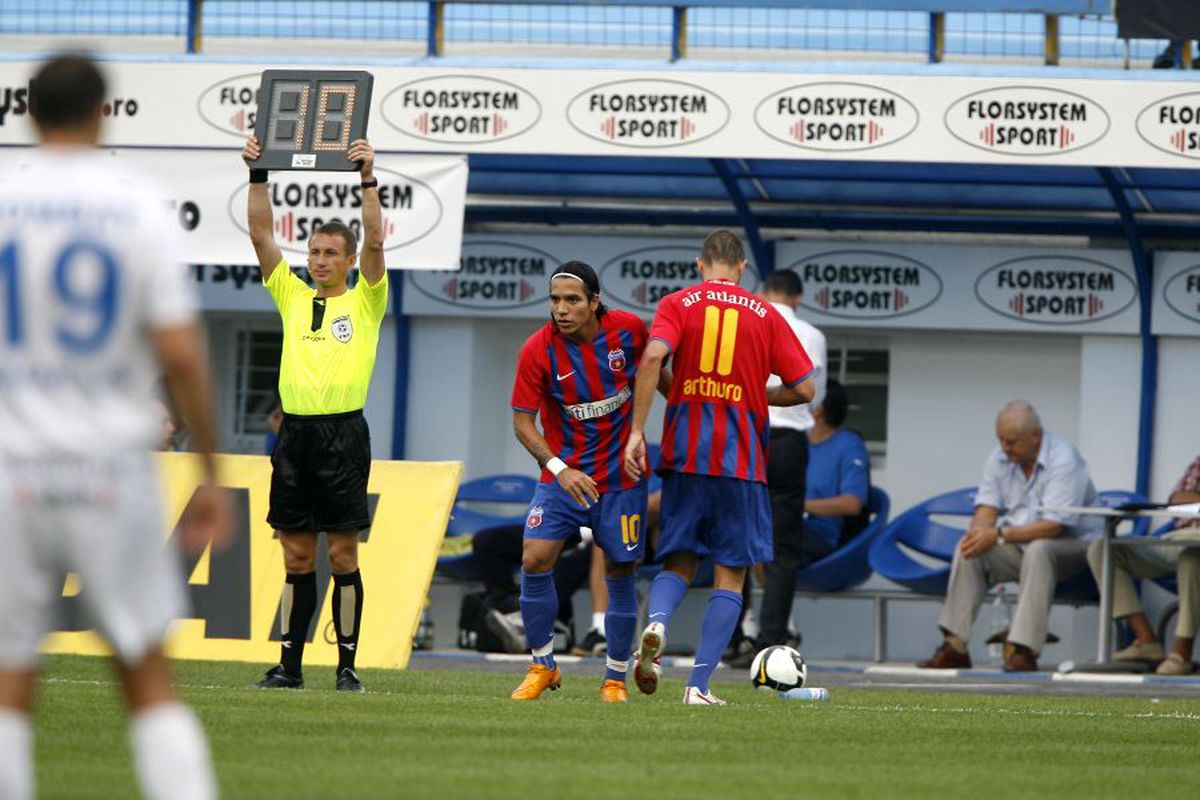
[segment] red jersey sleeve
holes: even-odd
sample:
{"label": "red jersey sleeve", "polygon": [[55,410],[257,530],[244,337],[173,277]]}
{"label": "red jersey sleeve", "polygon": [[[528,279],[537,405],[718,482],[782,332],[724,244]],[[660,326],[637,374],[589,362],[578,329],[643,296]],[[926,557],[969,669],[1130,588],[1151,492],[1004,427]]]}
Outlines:
{"label": "red jersey sleeve", "polygon": [[639,363],[644,352],[648,339],[648,331],[644,322],[639,318],[634,316],[629,327],[633,336],[634,363]]}
{"label": "red jersey sleeve", "polygon": [[649,340],[658,339],[668,346],[671,353],[675,352],[679,344],[683,328],[683,308],[676,292],[662,299],[659,304],[649,331]]}
{"label": "red jersey sleeve", "polygon": [[525,342],[518,357],[511,399],[512,409],[537,414],[541,407],[546,384],[547,361],[540,331]]}
{"label": "red jersey sleeve", "polygon": [[769,318],[772,327],[771,334],[771,373],[779,376],[785,386],[793,386],[803,381],[813,370],[813,365],[795,333],[785,319],[775,309],[771,308]]}

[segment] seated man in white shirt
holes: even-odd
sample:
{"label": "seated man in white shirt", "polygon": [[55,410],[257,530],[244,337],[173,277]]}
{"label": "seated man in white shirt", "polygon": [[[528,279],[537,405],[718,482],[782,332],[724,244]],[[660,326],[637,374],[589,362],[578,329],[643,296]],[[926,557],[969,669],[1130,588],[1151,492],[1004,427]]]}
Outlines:
{"label": "seated man in white shirt", "polygon": [[954,554],[946,600],[938,623],[946,639],[931,658],[917,665],[926,668],[970,668],[967,646],[973,624],[989,585],[1019,580],[1018,600],[1005,651],[1005,671],[1036,671],[1036,659],[1046,641],[1048,616],[1057,583],[1087,569],[1087,542],[1100,534],[1100,518],[1072,516],[1041,510],[1046,507],[1093,506],[1097,495],[1083,458],[1073,445],[1043,429],[1035,409],[1025,401],[1015,400],[1006,404],[997,417],[996,430],[999,446],[987,457],[971,523]]}

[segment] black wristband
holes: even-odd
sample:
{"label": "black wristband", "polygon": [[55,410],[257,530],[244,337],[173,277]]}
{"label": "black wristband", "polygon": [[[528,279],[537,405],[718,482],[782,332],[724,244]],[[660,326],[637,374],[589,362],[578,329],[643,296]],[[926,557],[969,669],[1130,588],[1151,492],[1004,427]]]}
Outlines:
{"label": "black wristband", "polygon": [[370,180],[361,182],[360,186],[364,189],[371,188],[377,188],[379,184],[377,177]]}
{"label": "black wristband", "polygon": [[262,183],[266,183],[268,180],[268,169],[252,168],[249,171],[249,183],[253,184]]}

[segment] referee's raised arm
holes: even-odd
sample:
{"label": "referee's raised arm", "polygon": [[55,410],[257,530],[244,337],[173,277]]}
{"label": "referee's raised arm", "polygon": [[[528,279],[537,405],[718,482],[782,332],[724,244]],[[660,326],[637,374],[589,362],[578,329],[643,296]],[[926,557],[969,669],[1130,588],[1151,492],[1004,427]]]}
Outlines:
{"label": "referee's raised arm", "polygon": [[364,138],[352,142],[347,154],[348,160],[361,162],[362,217],[363,233],[362,251],[359,267],[362,274],[373,287],[385,276],[386,270],[384,255],[384,237],[380,196],[378,186],[378,180],[374,177],[373,168],[375,155],[372,147]]}
{"label": "referee's raised arm", "polygon": [[255,136],[251,135],[247,140],[242,152],[242,157],[250,171],[250,182],[248,194],[247,222],[251,240],[256,253],[264,282],[268,279],[275,268],[282,260],[282,254],[274,238],[273,223],[273,213],[267,189],[267,170],[253,167],[253,162],[257,161],[261,154],[260,144]]}

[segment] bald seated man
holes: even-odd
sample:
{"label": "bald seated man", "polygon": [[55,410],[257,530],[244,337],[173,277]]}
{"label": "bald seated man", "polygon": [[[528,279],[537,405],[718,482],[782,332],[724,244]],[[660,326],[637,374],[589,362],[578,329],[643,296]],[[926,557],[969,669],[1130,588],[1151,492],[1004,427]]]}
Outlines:
{"label": "bald seated man", "polygon": [[954,553],[946,600],[938,624],[945,638],[932,657],[917,664],[924,668],[971,668],[967,644],[979,609],[990,585],[1018,580],[1018,599],[1005,650],[1005,671],[1037,671],[1037,658],[1046,640],[1049,613],[1057,583],[1087,569],[1088,541],[1101,536],[1101,518],[1059,514],[1041,508],[1096,505],[1096,492],[1085,461],[1073,445],[1045,430],[1033,406],[1022,400],[1012,400],[1003,407],[995,420],[998,445],[986,459],[971,523]]}

